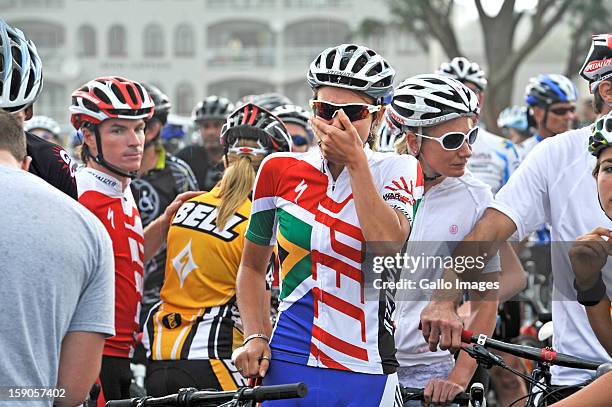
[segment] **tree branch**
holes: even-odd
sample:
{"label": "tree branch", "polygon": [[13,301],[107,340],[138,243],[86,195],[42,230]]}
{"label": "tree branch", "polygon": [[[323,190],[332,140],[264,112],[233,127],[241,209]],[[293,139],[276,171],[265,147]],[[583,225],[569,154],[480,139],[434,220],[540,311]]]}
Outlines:
{"label": "tree branch", "polygon": [[475,0],[475,3],[479,16],[481,22],[492,19],[491,18],[491,17],[487,15],[482,5],[481,0]]}
{"label": "tree branch", "polygon": [[544,36],[559,20],[567,10],[573,0],[564,0],[551,17],[545,22],[542,21],[544,10],[543,4],[550,4],[556,0],[540,0],[536,14],[532,20],[533,23],[530,34],[522,45],[514,53],[510,55],[507,62],[494,75],[496,80],[503,80],[511,76],[511,75],[525,58],[540,42]]}
{"label": "tree branch", "polygon": [[500,17],[509,18],[514,15],[515,1],[516,0],[505,0],[501,7],[497,17]]}

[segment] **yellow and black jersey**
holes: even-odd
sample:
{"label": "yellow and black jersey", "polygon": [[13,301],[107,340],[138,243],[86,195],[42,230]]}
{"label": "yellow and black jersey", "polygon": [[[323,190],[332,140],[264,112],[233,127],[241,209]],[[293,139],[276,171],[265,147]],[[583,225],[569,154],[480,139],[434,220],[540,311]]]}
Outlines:
{"label": "yellow and black jersey", "polygon": [[251,200],[245,201],[228,221],[223,230],[216,228],[217,206],[221,203],[218,197],[219,189],[215,189],[184,203],[177,212],[171,223],[167,239],[167,253],[164,283],[160,293],[161,301],[151,310],[147,319],[143,341],[149,357],[154,360],[198,359],[230,359],[232,351],[242,343],[243,337],[235,297],[236,277],[241,258],[251,205]]}

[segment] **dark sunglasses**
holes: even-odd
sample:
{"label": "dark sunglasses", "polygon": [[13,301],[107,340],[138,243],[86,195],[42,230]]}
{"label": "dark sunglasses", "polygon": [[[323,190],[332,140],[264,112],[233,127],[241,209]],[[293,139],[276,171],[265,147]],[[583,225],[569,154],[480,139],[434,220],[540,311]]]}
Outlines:
{"label": "dark sunglasses", "polygon": [[338,104],[316,100],[311,100],[310,104],[314,115],[328,121],[333,119],[339,110],[343,110],[351,122],[352,122],[364,119],[370,114],[377,112],[381,109],[381,105],[372,105],[360,103],[342,104]]}
{"label": "dark sunglasses", "polygon": [[569,112],[574,113],[576,109],[575,105],[570,107],[564,107],[566,108],[560,107],[552,109],[549,109],[549,111],[556,115],[561,116],[565,115]]}
{"label": "dark sunglasses", "polygon": [[308,139],[305,137],[301,135],[292,135],[292,141],[295,146],[300,146],[307,145],[308,143]]}
{"label": "dark sunglasses", "polygon": [[470,146],[474,144],[477,138],[478,132],[478,127],[474,127],[466,134],[459,132],[450,132],[445,134],[440,137],[433,137],[422,134],[416,134],[419,136],[436,141],[441,144],[444,149],[450,151],[458,150],[466,140]]}

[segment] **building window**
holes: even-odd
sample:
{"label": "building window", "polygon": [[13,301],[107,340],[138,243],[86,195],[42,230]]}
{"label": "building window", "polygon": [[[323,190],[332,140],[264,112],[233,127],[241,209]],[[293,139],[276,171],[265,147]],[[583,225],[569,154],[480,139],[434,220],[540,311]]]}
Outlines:
{"label": "building window", "polygon": [[164,43],[163,30],[159,25],[155,24],[151,24],[146,26],[143,33],[144,37],[144,56],[149,57],[160,57],[164,55]]}
{"label": "building window", "polygon": [[126,56],[126,36],[125,27],[118,25],[114,25],[110,27],[108,34],[108,42],[109,46],[108,53],[109,56]]}
{"label": "building window", "polygon": [[207,27],[207,40],[206,53],[208,66],[223,67],[229,65],[247,68],[254,66],[270,66],[274,65],[276,52],[274,47],[275,43],[274,33],[268,24],[255,21],[237,20],[230,20],[217,23]]}
{"label": "building window", "polygon": [[83,57],[91,57],[96,56],[97,51],[96,42],[96,35],[95,31],[93,27],[89,25],[84,25],[79,28],[77,34],[77,40],[78,46],[77,51],[77,55]]}
{"label": "building window", "polygon": [[17,21],[9,21],[9,24],[20,29],[25,33],[26,33],[27,39],[32,40],[36,45],[38,52],[44,54],[54,53],[65,46],[65,30],[63,26],[53,23],[37,20],[19,20]]}
{"label": "building window", "polygon": [[193,86],[188,83],[184,82],[179,84],[176,90],[176,113],[179,115],[190,115],[192,109],[195,103],[194,100],[194,95]]}
{"label": "building window", "polygon": [[175,55],[177,56],[184,57],[193,56],[195,51],[195,43],[194,32],[191,26],[187,24],[182,24],[177,27],[175,34],[174,43]]}

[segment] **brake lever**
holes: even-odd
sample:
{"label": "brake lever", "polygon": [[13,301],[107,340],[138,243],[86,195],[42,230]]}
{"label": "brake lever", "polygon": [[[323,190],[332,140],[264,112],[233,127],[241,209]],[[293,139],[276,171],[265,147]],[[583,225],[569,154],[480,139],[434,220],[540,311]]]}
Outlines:
{"label": "brake lever", "polygon": [[469,347],[463,348],[463,350],[476,360],[478,364],[487,369],[489,369],[494,366],[506,367],[505,361],[501,357],[490,352],[487,349],[480,345],[474,345]]}

